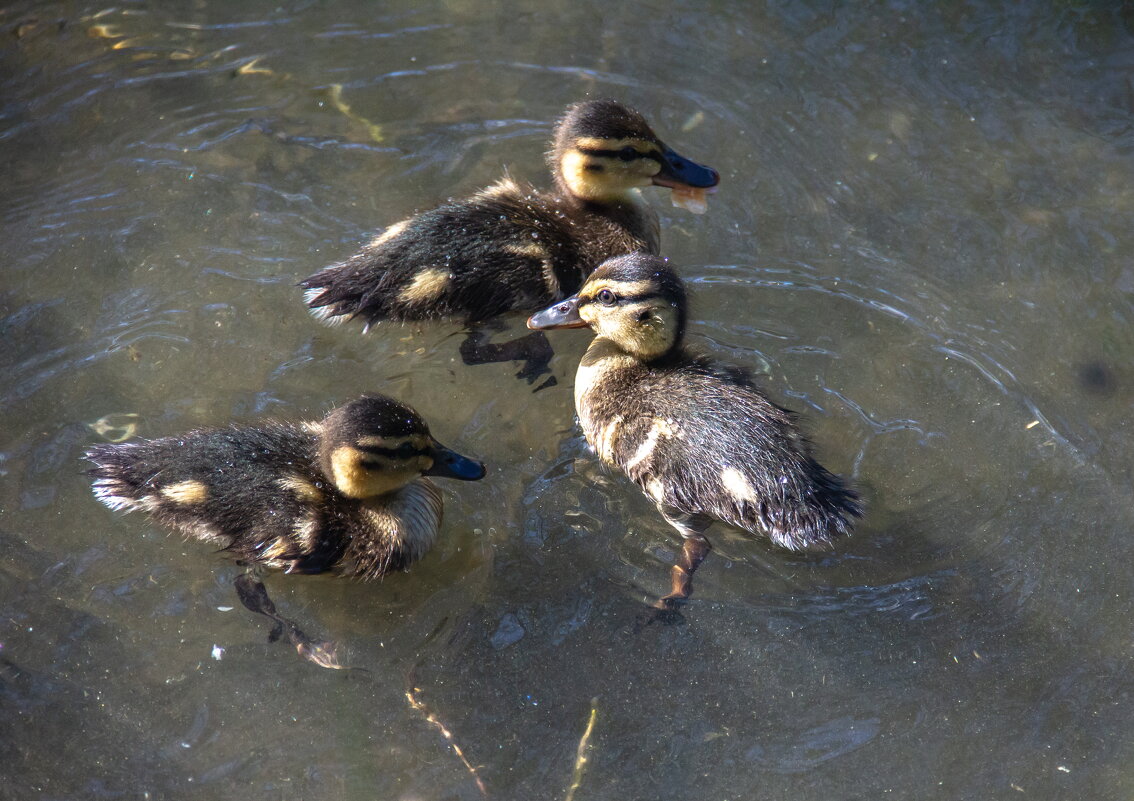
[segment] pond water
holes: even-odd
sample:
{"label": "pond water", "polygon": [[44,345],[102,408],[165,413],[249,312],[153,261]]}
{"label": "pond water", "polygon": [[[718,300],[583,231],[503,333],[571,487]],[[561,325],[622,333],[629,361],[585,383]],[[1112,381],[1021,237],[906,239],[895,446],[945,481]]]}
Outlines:
{"label": "pond water", "polygon": [[[0,457],[0,777],[0,798],[492,799],[1128,799],[1134,796],[1131,402],[1134,398],[1134,14],[1125,3],[727,3],[243,2],[186,1],[155,4],[12,3],[0,12],[0,162],[4,175]],[[682,624],[638,627],[635,616],[667,587],[677,537],[633,485],[598,466],[575,426],[570,386],[586,334],[554,331],[556,386],[533,393],[512,365],[462,366],[457,324],[324,328],[305,313],[295,281],[340,259],[393,220],[511,174],[546,184],[543,156],[553,120],[570,101],[609,95],[641,109],[668,143],[723,175],[706,217],[691,217],[654,190],[666,253],[691,285],[691,344],[758,372],[776,400],[803,413],[822,460],[860,487],[869,509],[855,537],[817,555],[792,555],[718,528]],[[489,463],[488,480],[447,484],[443,540],[422,563],[377,583],[274,575],[267,584],[281,611],[339,644],[353,671],[326,671],[300,659],[236,602],[232,562],[134,516],[113,515],[92,498],[81,451],[131,426],[146,438],[267,415],[306,420],[373,389],[415,405],[442,441]]]}

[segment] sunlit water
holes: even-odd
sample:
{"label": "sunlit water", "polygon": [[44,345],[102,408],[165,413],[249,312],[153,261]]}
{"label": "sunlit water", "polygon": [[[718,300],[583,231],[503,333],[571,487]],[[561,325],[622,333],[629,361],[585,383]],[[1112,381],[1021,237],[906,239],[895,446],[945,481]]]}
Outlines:
{"label": "sunlit water", "polygon": [[[1115,4],[714,4],[212,3],[95,5],[23,3],[1,11],[0,132],[3,226],[0,536],[0,797],[13,798],[477,799],[548,799],[1127,799],[1134,796],[1131,641],[1134,174],[1134,15]],[[800,411],[826,465],[853,478],[869,506],[856,537],[816,556],[791,555],[718,528],[682,625],[635,625],[643,606],[666,590],[677,537],[632,485],[598,466],[574,424],[570,385],[585,333],[556,333],[555,386],[533,394],[511,365],[462,366],[457,325],[322,328],[304,312],[294,283],[408,213],[492,182],[504,169],[542,183],[549,124],[569,101],[611,95],[642,109],[667,141],[724,176],[707,217],[691,217],[655,191],[666,252],[691,284],[694,345],[757,371],[779,401]],[[322,577],[272,577],[268,586],[281,610],[341,645],[353,672],[326,671],[301,660],[235,601],[235,567],[218,554],[95,503],[79,457],[85,445],[129,432],[148,437],[263,415],[310,419],[369,389],[395,394],[421,410],[440,439],[490,464],[485,482],[447,485],[443,542],[410,572],[368,584]]]}

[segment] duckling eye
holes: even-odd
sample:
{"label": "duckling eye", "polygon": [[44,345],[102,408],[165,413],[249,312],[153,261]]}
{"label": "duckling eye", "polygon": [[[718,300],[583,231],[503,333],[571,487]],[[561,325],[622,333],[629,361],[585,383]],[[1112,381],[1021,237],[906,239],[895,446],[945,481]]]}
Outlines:
{"label": "duckling eye", "polygon": [[627,162],[636,159],[640,155],[636,149],[631,146],[625,146],[618,151],[618,158],[623,161]]}
{"label": "duckling eye", "polygon": [[608,306],[614,305],[617,300],[617,296],[610,290],[604,288],[597,293],[596,298],[601,304]]}
{"label": "duckling eye", "polygon": [[411,443],[407,442],[399,446],[396,450],[397,456],[401,458],[408,458],[416,454],[417,450],[415,446]]}

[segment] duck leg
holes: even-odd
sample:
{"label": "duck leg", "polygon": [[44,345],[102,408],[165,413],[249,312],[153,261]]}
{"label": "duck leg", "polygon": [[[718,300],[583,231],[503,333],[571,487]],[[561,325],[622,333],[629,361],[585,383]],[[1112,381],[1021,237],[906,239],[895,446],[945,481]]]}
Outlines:
{"label": "duck leg", "polygon": [[291,620],[279,615],[260,578],[251,570],[237,577],[234,583],[237,594],[245,608],[253,612],[267,617],[275,623],[269,637],[269,642],[274,642],[285,635],[301,656],[319,666],[334,669],[343,669],[345,666],[338,662],[335,652],[335,644],[330,642],[318,642],[309,637]]}
{"label": "duck leg", "polygon": [[[544,332],[537,331],[503,343],[487,343],[488,334],[482,326],[476,326],[467,332],[467,338],[458,346],[464,364],[472,365],[513,361],[525,362],[516,376],[532,384],[541,374],[550,373],[549,364],[554,353]],[[552,376],[534,391],[555,385],[556,379]]]}
{"label": "duck leg", "polygon": [[671,569],[671,592],[660,598],[656,605],[660,609],[672,609],[689,598],[693,591],[692,576],[711,549],[711,545],[703,533],[711,523],[711,518],[704,515],[689,515],[670,509],[660,509],[667,521],[677,529],[683,538],[683,547],[680,559]]}

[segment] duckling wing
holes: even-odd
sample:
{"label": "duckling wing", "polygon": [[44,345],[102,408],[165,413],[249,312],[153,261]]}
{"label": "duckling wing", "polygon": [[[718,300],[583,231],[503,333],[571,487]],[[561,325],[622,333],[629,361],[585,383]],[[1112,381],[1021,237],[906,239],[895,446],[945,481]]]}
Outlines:
{"label": "duckling wing", "polygon": [[640,396],[647,411],[624,422],[614,448],[614,459],[659,507],[691,515],[706,515],[751,532],[763,532],[779,545],[794,549],[803,548],[849,532],[853,519],[861,514],[856,494],[816,461],[790,413],[772,403],[740,372],[702,360],[676,369],[656,371],[642,383]]}
{"label": "duckling wing", "polygon": [[307,304],[316,316],[330,323],[361,316],[369,324],[384,320],[412,320],[453,317],[475,322],[512,310],[532,311],[577,290],[583,276],[579,240],[572,230],[573,222],[559,198],[506,179],[468,199],[450,202],[397,224],[347,260],[320,271],[301,282]]}
{"label": "duckling wing", "polygon": [[199,430],[177,437],[115,445],[95,445],[86,456],[93,462],[94,491],[97,498],[113,509],[146,511],[158,522],[194,538],[217,544],[245,560],[303,572],[321,572],[337,560],[342,550],[341,538],[328,526],[327,499],[314,466],[314,436],[296,425],[272,424],[263,427]]}

